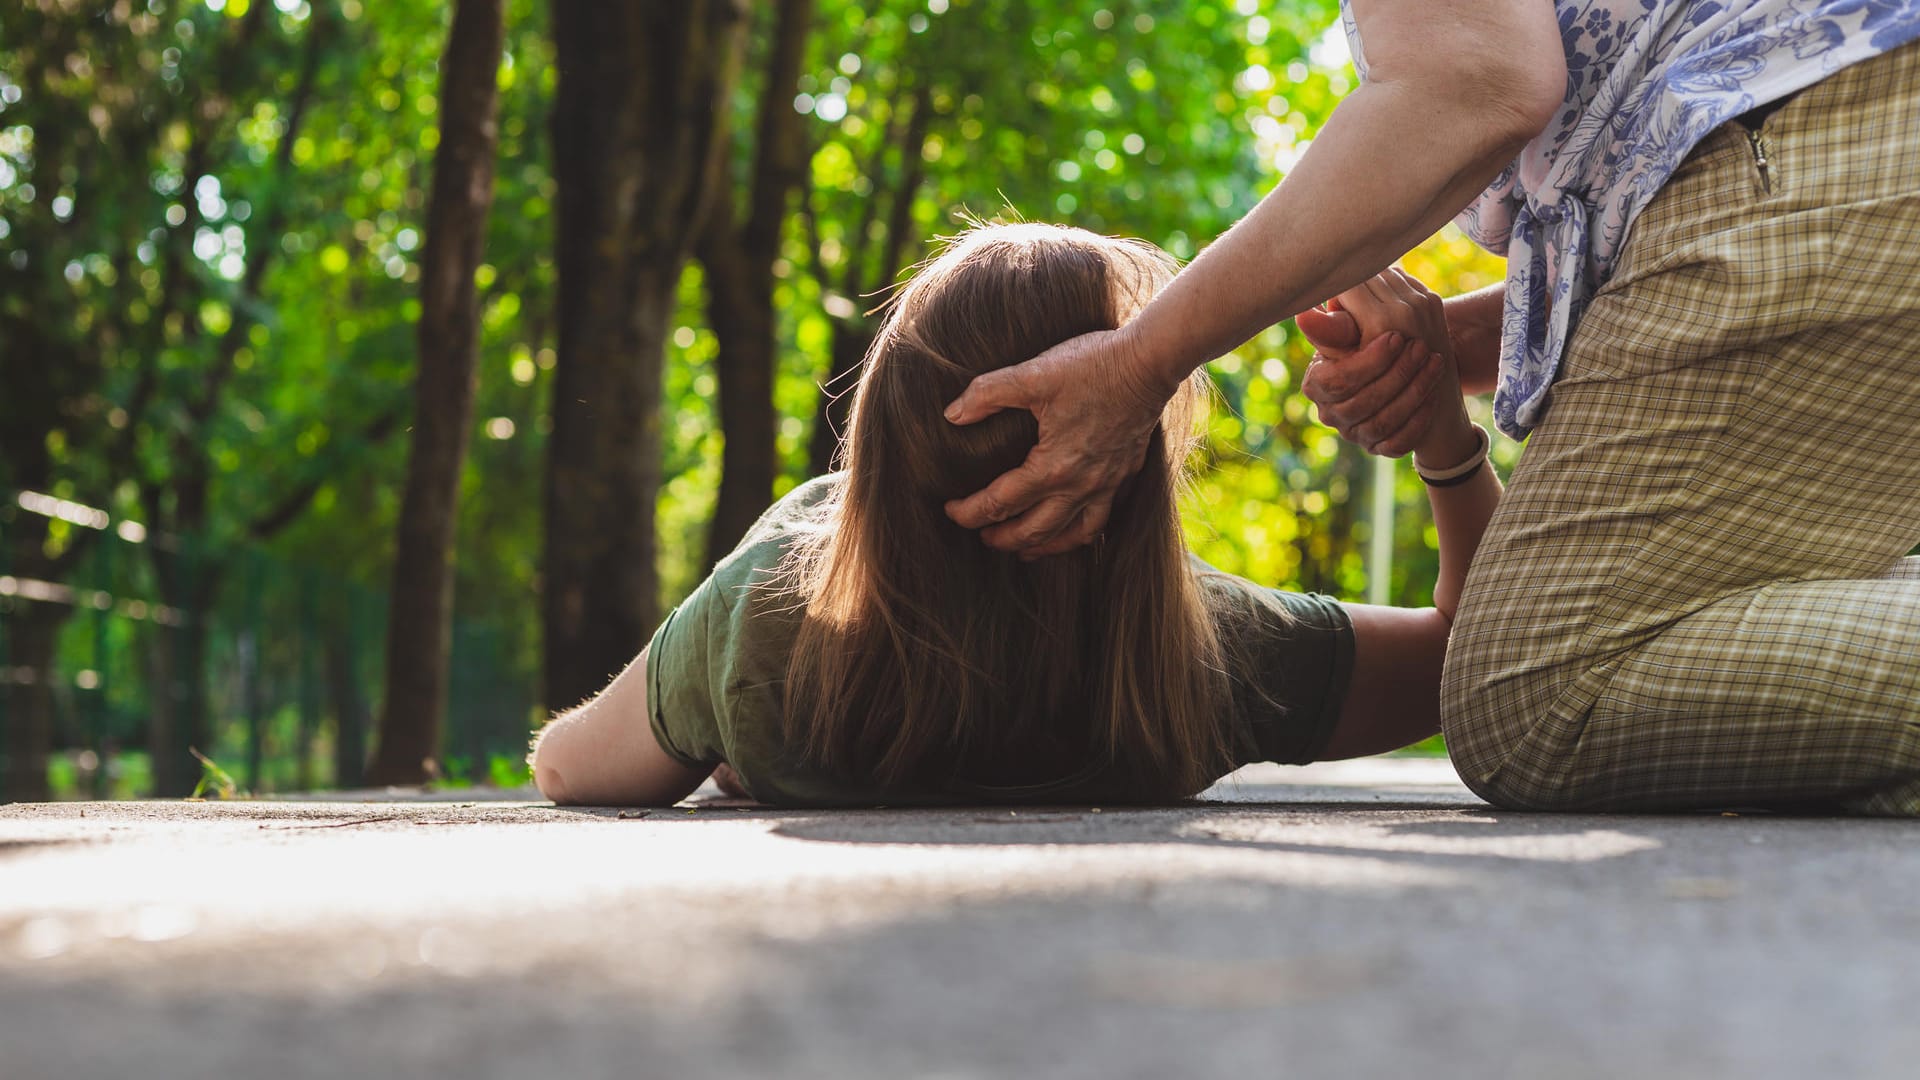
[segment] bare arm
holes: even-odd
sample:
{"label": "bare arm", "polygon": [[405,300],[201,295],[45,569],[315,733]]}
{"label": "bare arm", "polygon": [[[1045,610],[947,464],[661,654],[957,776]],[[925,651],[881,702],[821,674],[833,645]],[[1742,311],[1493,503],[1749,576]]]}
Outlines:
{"label": "bare arm", "polygon": [[590,701],[552,720],[537,736],[530,759],[536,784],[542,795],[561,805],[672,805],[693,791],[714,770],[683,765],[659,746],[649,721],[646,669],[648,650],[644,650],[608,687]]}
{"label": "bare arm", "polygon": [[1419,0],[1354,0],[1370,63],[1369,81],[1338,107],[1292,174],[1241,222],[1207,249],[1130,323],[1120,329],[1073,339],[1022,365],[980,376],[947,412],[953,423],[972,423],[1004,408],[1028,408],[1040,421],[1040,440],[1024,465],[975,495],[948,505],[949,515],[996,547],[1035,556],[1076,548],[1104,527],[1115,487],[1131,472],[1172,388],[1194,368],[1272,324],[1372,276],[1457,214],[1546,123],[1563,98],[1566,68],[1552,7],[1529,0],[1466,0],[1442,5]]}
{"label": "bare arm", "polygon": [[[1426,488],[1441,549],[1433,608],[1414,610],[1348,605],[1355,632],[1355,664],[1348,697],[1325,756],[1331,758],[1359,756],[1395,749],[1436,733],[1439,727],[1439,682],[1452,623],[1471,562],[1503,491],[1496,473],[1485,461],[1464,483]],[[1369,371],[1396,353],[1402,358],[1396,370],[1412,369],[1417,374],[1407,385],[1431,384],[1420,402],[1423,423],[1394,419],[1394,429],[1423,431],[1413,450],[1416,466],[1430,472],[1450,469],[1483,453],[1482,437],[1466,416],[1451,355],[1447,316],[1438,297],[1401,272],[1391,271],[1340,297],[1341,304],[1371,341],[1351,357],[1316,361],[1323,371],[1350,365]],[[1416,400],[1413,394],[1400,393],[1399,401]],[[1397,373],[1383,378],[1399,382]]]}
{"label": "bare arm", "polygon": [[1506,285],[1502,282],[1469,293],[1447,298],[1444,302],[1447,325],[1462,391],[1470,396],[1492,393],[1497,383]]}
{"label": "bare arm", "polygon": [[1566,76],[1560,35],[1550,6],[1524,0],[1480,0],[1443,4],[1422,0],[1357,0],[1353,5],[1370,60],[1368,81],[1338,106],[1292,173],[1245,218],[1205,251],[1126,329],[1145,361],[1169,388],[1196,367],[1244,342],[1262,329],[1371,278],[1455,217],[1547,123],[1564,98]]}
{"label": "bare arm", "polygon": [[1355,636],[1354,663],[1348,692],[1333,734],[1319,756],[1326,761],[1374,755],[1405,747],[1439,733],[1438,693],[1450,625],[1437,610],[1396,608],[1361,604],[1347,604]]}
{"label": "bare arm", "polygon": [[1488,465],[1469,484],[1428,490],[1440,539],[1441,571],[1433,608],[1413,609],[1346,604],[1355,632],[1355,659],[1349,689],[1337,726],[1321,757],[1335,759],[1372,755],[1410,745],[1439,732],[1439,689],[1446,648],[1466,571],[1486,524],[1502,493],[1494,470]]}

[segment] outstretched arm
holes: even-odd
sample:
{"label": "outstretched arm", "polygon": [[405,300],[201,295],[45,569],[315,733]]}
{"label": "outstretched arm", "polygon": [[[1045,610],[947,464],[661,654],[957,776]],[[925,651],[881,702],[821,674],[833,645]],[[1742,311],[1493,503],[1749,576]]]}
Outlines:
{"label": "outstretched arm", "polygon": [[530,758],[536,784],[542,795],[560,805],[671,805],[692,792],[714,770],[683,765],[659,746],[649,721],[646,667],[648,648],[643,651],[608,687],[590,701],[555,718],[538,734]]}
{"label": "outstretched arm", "polygon": [[1385,421],[1397,432],[1416,429],[1422,432],[1412,449],[1420,473],[1445,478],[1427,483],[1440,548],[1440,570],[1432,608],[1416,610],[1348,604],[1355,631],[1355,665],[1343,713],[1324,755],[1329,758],[1362,756],[1405,746],[1439,730],[1439,684],[1452,622],[1471,561],[1502,494],[1497,474],[1484,460],[1485,436],[1466,418],[1440,300],[1404,273],[1393,270],[1340,297],[1340,305],[1370,342],[1351,355],[1319,358],[1305,388],[1310,396],[1344,366],[1387,373],[1377,378],[1389,384],[1395,403],[1416,402],[1414,414]]}
{"label": "outstretched arm", "polygon": [[1071,339],[1025,364],[980,376],[949,409],[950,421],[970,424],[1005,408],[1027,408],[1039,419],[1039,438],[1025,465],[946,510],[962,526],[980,529],[988,545],[1034,557],[1076,548],[1103,528],[1118,484],[1135,469],[1164,402],[1188,372],[1269,326],[1377,273],[1459,212],[1550,119],[1566,92],[1563,45],[1552,7],[1532,0],[1354,0],[1353,9],[1366,41],[1369,79],[1337,108],[1292,173],[1240,223],[1209,247],[1133,320],[1121,329]]}

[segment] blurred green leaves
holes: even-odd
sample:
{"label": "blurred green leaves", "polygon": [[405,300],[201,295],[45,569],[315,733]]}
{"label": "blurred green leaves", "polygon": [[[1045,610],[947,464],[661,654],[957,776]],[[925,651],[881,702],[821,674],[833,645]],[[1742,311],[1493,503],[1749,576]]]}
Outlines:
{"label": "blurred green leaves", "polygon": [[[141,496],[203,460],[212,473],[195,543],[217,552],[262,543],[275,557],[375,589],[384,584],[404,459],[413,323],[445,6],[428,0],[127,0],[96,5],[13,4],[0,42],[0,311],[10,395],[42,385],[49,419],[34,437],[50,491],[138,519],[151,510]],[[1289,169],[1351,83],[1333,0],[1109,0],[821,0],[806,66],[790,102],[806,117],[811,163],[776,265],[780,371],[775,387],[783,490],[801,479],[835,340],[858,342],[889,287],[966,213],[1062,221],[1150,240],[1186,258],[1241,216]],[[510,0],[501,68],[500,163],[488,242],[477,428],[462,489],[457,616],[492,628],[514,679],[534,684],[544,448],[554,352],[553,184],[547,130],[555,76],[543,2]],[[1362,595],[1368,467],[1314,420],[1298,388],[1309,350],[1289,328],[1274,328],[1212,367],[1220,399],[1189,505],[1189,537],[1208,561],[1267,583]],[[683,279],[666,373],[665,481],[659,507],[664,602],[676,601],[701,573],[703,531],[719,476],[713,353],[697,263]],[[1401,472],[1394,598],[1422,604],[1434,570],[1422,492]],[[1449,230],[1405,261],[1443,295],[1498,280],[1501,265]],[[261,513],[310,488],[293,525],[259,542],[250,532]],[[737,96],[736,130],[751,131],[759,41]],[[732,179],[743,180],[751,147],[742,139]]]}

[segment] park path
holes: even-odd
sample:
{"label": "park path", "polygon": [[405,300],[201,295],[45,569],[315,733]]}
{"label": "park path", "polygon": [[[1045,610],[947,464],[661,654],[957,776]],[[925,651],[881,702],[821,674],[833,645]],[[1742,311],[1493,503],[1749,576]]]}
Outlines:
{"label": "park path", "polygon": [[1189,807],[834,812],[749,810],[714,798],[667,811],[580,811],[488,799],[0,805],[0,1080],[91,1078],[587,1077],[1160,1078],[1239,1075],[1299,1077],[1911,1077],[1920,1074],[1920,824],[1757,815],[1549,816],[1490,810],[1461,787],[1443,761],[1396,759],[1299,769],[1251,768]]}

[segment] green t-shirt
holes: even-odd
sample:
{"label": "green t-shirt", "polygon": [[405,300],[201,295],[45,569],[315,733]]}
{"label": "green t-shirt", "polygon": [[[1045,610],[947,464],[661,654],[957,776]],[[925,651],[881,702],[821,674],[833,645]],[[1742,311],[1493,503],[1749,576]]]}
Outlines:
{"label": "green t-shirt", "polygon": [[[962,787],[906,792],[867,787],[819,772],[786,747],[782,727],[784,677],[801,616],[798,600],[765,587],[800,534],[821,528],[822,504],[842,480],[837,474],[803,484],[769,509],[741,543],[661,626],[652,639],[648,661],[651,725],[661,748],[685,765],[705,768],[727,762],[757,799],[788,805],[940,804],[944,803],[1134,801],[1095,765],[1051,784],[1016,787]],[[1222,718],[1238,765],[1260,760],[1299,765],[1316,759],[1336,723],[1352,669],[1353,633],[1348,613],[1332,598],[1272,590],[1214,570],[1195,558],[1202,596],[1229,648],[1232,706]]]}

